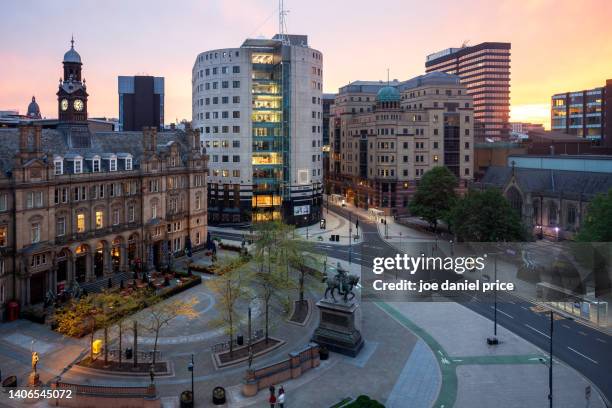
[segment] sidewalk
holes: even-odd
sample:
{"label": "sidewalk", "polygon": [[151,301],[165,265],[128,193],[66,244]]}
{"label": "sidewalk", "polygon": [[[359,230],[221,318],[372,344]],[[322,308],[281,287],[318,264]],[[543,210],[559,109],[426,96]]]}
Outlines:
{"label": "sidewalk", "polygon": [[[491,321],[454,302],[397,302],[376,304],[394,319],[417,334],[433,351],[441,368],[443,379],[441,388],[434,407],[478,408],[493,407],[539,408],[548,405],[548,368],[540,359],[548,362],[545,354],[530,343],[502,327],[498,327],[498,337],[501,342],[498,346],[488,346],[485,340],[491,333]],[[555,359],[554,366],[554,384],[553,393],[555,407],[572,408],[585,405],[584,392],[589,382],[573,369]],[[589,408],[606,407],[599,394],[593,389]],[[454,333],[462,335],[448,335]]]}

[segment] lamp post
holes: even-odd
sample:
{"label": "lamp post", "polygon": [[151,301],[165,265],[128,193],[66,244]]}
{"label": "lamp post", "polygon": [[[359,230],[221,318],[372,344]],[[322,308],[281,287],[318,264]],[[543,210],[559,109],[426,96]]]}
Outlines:
{"label": "lamp post", "polygon": [[[549,392],[548,396],[549,404],[549,408],[553,408],[553,344],[554,322],[554,314],[555,312],[551,309],[549,313],[550,319],[550,328],[549,335],[550,339],[549,344]],[[566,320],[575,320],[572,318],[559,315],[561,317]]]}
{"label": "lamp post", "polygon": [[191,386],[192,402],[196,403],[195,402],[194,387],[194,355],[192,352],[191,356],[191,360],[188,365],[188,370],[191,374]]}
{"label": "lamp post", "polygon": [[349,248],[348,259],[349,265],[351,264],[352,252],[352,213],[353,212],[349,211]]}

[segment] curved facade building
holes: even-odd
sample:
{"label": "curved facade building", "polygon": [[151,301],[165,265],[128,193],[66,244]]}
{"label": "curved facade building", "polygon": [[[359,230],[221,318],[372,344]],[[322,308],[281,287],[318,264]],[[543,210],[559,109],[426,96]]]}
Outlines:
{"label": "curved facade building", "polygon": [[277,219],[299,225],[312,224],[320,219],[322,199],[322,53],[308,46],[307,36],[295,35],[277,36],[272,39],[247,39],[241,47],[206,51],[197,56],[192,73],[192,125],[202,133],[202,144],[210,158],[208,184],[209,221],[214,224],[239,223]]}

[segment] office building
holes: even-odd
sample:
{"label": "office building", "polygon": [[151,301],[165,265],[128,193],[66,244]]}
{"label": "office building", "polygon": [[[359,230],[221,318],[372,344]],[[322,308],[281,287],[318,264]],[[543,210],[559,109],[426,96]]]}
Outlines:
{"label": "office building", "polygon": [[140,131],[145,127],[154,127],[159,130],[163,129],[164,121],[164,77],[142,76],[118,76],[118,82],[119,104],[119,130],[126,131]]}
{"label": "office building", "polygon": [[89,291],[106,286],[109,278],[116,284],[131,277],[130,266],[140,265],[144,268],[160,270],[172,263],[174,257],[204,247],[207,238],[206,195],[206,156],[201,154],[199,131],[158,132],[154,126],[139,132],[91,131],[88,125],[89,96],[81,79],[82,61],[73,45],[63,58],[64,74],[57,93],[59,123],[53,128],[43,128],[38,121],[21,122],[15,127],[0,128],[0,170],[0,316],[7,301],[16,301],[22,308],[42,302],[46,294],[59,294],[78,285]]}
{"label": "office building", "polygon": [[472,99],[456,75],[434,72],[401,82],[355,81],[339,89],[330,119],[331,159],[329,183],[333,194],[341,194],[358,207],[375,208],[388,214],[404,214],[408,212],[408,204],[416,189],[417,184],[425,172],[437,166],[445,166],[459,179],[459,188],[465,188],[468,181],[472,179],[473,157],[473,116]]}
{"label": "office building", "polygon": [[581,91],[559,93],[552,96],[551,109],[551,130],[578,136],[590,140],[595,144],[612,147],[612,121],[606,118],[612,118],[612,80],[607,80],[605,86]]}
{"label": "office building", "polygon": [[[324,93],[322,99],[322,106],[323,124],[322,133],[323,131],[322,141],[323,145],[322,150],[323,172],[323,179],[328,180],[330,161],[330,147],[329,128],[329,124],[331,113],[331,109],[335,101],[336,94],[330,93]],[[325,189],[326,193],[329,193],[329,184],[325,182]]]}
{"label": "office building", "polygon": [[299,225],[319,222],[322,197],[322,65],[322,53],[310,47],[306,35],[277,35],[270,39],[248,39],[238,48],[225,48],[203,52],[197,56],[192,73],[192,125],[201,131],[203,146],[210,158],[209,189],[209,219],[211,223],[248,223],[261,220],[280,219]]}
{"label": "office building", "polygon": [[427,73],[437,71],[458,75],[474,102],[474,128],[476,140],[482,141],[486,139],[493,140],[500,140],[508,137],[510,130],[509,124],[510,98],[510,55],[511,43],[486,42],[473,46],[464,46],[460,48],[450,48],[427,56],[425,65]]}

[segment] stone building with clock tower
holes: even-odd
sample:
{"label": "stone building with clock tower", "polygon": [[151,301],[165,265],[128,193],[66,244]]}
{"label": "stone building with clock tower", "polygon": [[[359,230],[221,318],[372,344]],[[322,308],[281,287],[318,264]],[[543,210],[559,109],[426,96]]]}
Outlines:
{"label": "stone building with clock tower", "polygon": [[174,259],[204,248],[207,240],[207,155],[202,151],[199,132],[188,127],[184,130],[159,131],[156,127],[126,132],[94,129],[88,119],[88,95],[82,73],[82,61],[74,46],[74,39],[70,48],[63,56],[63,75],[56,94],[58,99],[58,120],[51,126],[44,120],[32,118],[18,122],[16,127],[0,127],[2,146],[0,150],[0,322],[9,315],[6,311],[23,310],[57,296],[72,295],[82,290],[92,293],[107,287],[109,282],[116,287],[130,279],[135,272],[149,271],[153,277],[173,266]]}

